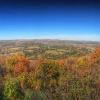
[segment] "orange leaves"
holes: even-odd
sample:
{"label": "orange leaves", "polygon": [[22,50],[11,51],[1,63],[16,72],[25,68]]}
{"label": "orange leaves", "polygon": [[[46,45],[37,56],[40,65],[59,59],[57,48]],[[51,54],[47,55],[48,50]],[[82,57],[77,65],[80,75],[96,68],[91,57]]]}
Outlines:
{"label": "orange leaves", "polygon": [[65,65],[66,60],[64,59],[59,60],[57,61],[59,65]]}
{"label": "orange leaves", "polygon": [[14,73],[14,75],[16,75],[20,74],[24,72],[28,72],[29,71],[29,67],[30,63],[29,61],[25,56],[21,55],[13,55],[11,56],[6,59],[6,63],[7,67],[10,71]]}
{"label": "orange leaves", "polygon": [[100,62],[100,48],[96,48],[94,52],[90,54],[91,62],[92,64],[98,62],[96,63]]}
{"label": "orange leaves", "polygon": [[14,72],[15,76],[17,73],[17,75],[23,73],[24,72],[28,72],[29,70],[29,64],[30,64],[29,60],[27,60],[24,56],[20,56],[17,58],[17,62],[14,68]]}
{"label": "orange leaves", "polygon": [[25,68],[24,69],[25,66],[20,65],[22,64],[16,64],[14,68],[14,75],[17,75],[23,73]]}

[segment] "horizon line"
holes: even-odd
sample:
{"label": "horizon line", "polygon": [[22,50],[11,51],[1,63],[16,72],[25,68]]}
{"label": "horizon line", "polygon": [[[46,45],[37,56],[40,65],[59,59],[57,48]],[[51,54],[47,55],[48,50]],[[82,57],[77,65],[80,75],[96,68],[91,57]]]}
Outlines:
{"label": "horizon line", "polygon": [[85,40],[79,39],[81,40],[75,39],[64,39],[54,38],[56,39],[50,38],[19,38],[21,39],[15,38],[17,39],[0,39],[0,41],[12,41],[25,40],[23,41],[30,40],[52,40],[65,41],[77,41],[81,42],[79,41],[88,42],[100,42],[100,40]]}

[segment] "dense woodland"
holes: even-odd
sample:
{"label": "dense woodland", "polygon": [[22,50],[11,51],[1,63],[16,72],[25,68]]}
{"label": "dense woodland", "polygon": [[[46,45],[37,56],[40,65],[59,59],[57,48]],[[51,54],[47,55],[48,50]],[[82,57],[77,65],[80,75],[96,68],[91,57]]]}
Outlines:
{"label": "dense woodland", "polygon": [[43,42],[37,43],[39,42],[32,43],[34,42],[28,42],[24,43],[20,42],[16,42],[10,41],[12,42],[2,42],[0,46],[0,100],[100,100],[100,44],[96,43],[74,43],[70,43],[69,41],[67,45],[65,41],[58,43],[60,42],[53,42],[57,44],[54,44],[50,41],[45,44]]}

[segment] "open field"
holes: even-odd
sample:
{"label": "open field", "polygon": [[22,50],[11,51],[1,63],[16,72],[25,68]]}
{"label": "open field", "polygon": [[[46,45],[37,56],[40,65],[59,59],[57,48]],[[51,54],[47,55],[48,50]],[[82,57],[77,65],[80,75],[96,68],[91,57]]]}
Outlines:
{"label": "open field", "polygon": [[39,57],[41,56],[45,56],[47,58],[51,58],[49,57],[56,59],[66,57],[70,55],[71,56],[76,56],[81,55],[79,56],[85,55],[93,51],[96,47],[100,47],[100,42],[82,41],[75,41],[59,40],[10,40],[6,41],[0,41],[0,54],[3,55],[8,55],[16,53],[22,53],[29,57],[35,56],[32,58],[37,59],[38,59],[38,55]]}

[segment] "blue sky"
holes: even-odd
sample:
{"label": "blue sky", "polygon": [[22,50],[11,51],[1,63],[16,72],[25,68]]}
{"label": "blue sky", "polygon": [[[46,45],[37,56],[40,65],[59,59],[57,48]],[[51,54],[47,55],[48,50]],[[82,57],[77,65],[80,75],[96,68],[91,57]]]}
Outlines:
{"label": "blue sky", "polygon": [[63,7],[55,6],[47,7],[49,6],[43,7],[36,6],[34,7],[22,7],[2,6],[4,7],[0,7],[0,40],[7,39],[39,39],[43,38],[54,39],[58,39],[77,40],[87,40],[100,41],[100,9],[92,8],[94,7]]}

